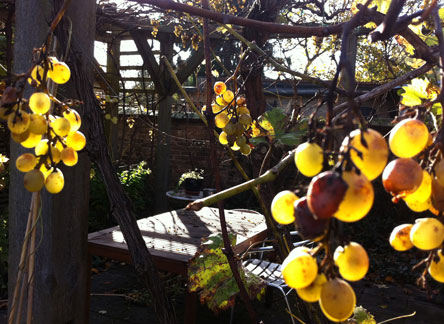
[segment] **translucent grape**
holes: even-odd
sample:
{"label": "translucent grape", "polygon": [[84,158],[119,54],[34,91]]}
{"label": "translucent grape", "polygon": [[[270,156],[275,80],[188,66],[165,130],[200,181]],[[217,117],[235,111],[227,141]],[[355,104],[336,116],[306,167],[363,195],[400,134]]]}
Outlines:
{"label": "translucent grape", "polygon": [[30,122],[30,115],[27,113],[22,111],[22,112],[15,114],[13,113],[9,115],[8,120],[8,127],[11,132],[18,134],[23,133],[29,128]]}
{"label": "translucent grape", "polygon": [[222,110],[224,108],[222,107],[217,104],[212,104],[212,111],[215,115],[216,114]]}
{"label": "translucent grape", "polygon": [[240,147],[245,144],[246,144],[246,140],[245,136],[242,135],[240,136],[236,139],[236,144]]}
{"label": "translucent grape", "polygon": [[[347,136],[342,144],[343,148],[349,145],[357,149],[362,155],[362,159],[356,150],[352,149],[350,151],[350,156],[353,162],[367,178],[371,181],[378,177],[384,169],[387,163],[389,151],[388,150],[388,146],[382,135],[378,132],[372,129],[368,129],[363,133],[360,129],[356,129],[349,134],[350,140]],[[367,146],[366,148],[362,142],[362,134],[364,134],[364,139]]]}
{"label": "translucent grape", "polygon": [[402,198],[418,189],[422,182],[423,171],[417,162],[408,158],[398,158],[389,163],[384,170],[382,177],[385,190],[394,196]]}
{"label": "translucent grape", "polygon": [[390,134],[389,141],[389,145],[392,152],[397,156],[403,158],[409,158],[414,156],[421,152],[425,147],[428,141],[429,133],[426,125],[422,121],[415,119],[408,118],[398,123],[392,130]]}
{"label": "translucent grape", "polygon": [[40,166],[40,170],[44,176],[45,181],[47,178],[52,172],[54,168],[50,167],[49,169],[45,164],[42,164],[41,168]]}
{"label": "translucent grape", "polygon": [[28,191],[33,192],[37,192],[39,191],[43,188],[45,179],[43,173],[39,170],[35,169],[26,173],[24,177],[24,186]]}
{"label": "translucent grape", "polygon": [[51,106],[51,101],[49,97],[46,93],[40,92],[34,92],[29,99],[29,106],[32,111],[33,112],[37,114],[46,114],[49,110]]}
{"label": "translucent grape", "polygon": [[31,132],[30,132],[28,137],[23,141],[20,143],[23,147],[28,148],[33,148],[41,141],[42,137],[43,136],[39,134],[35,134]]}
{"label": "translucent grape", "polygon": [[406,201],[406,204],[409,209],[415,212],[422,212],[426,211],[432,207],[432,203],[430,198],[422,202],[420,201]]}
{"label": "translucent grape", "polygon": [[241,123],[243,125],[250,125],[252,122],[252,117],[248,114],[240,114],[239,117],[239,123]]}
{"label": "translucent grape", "polygon": [[232,122],[230,122],[223,128],[224,132],[228,135],[232,135],[236,133],[236,124]]}
{"label": "translucent grape", "polygon": [[317,263],[315,258],[308,253],[306,248],[302,247],[293,249],[283,262],[282,267],[282,274],[286,284],[292,288],[298,289],[307,287],[314,281],[316,277],[318,272],[318,268]]}
{"label": "translucent grape", "polygon": [[59,61],[52,64],[52,69],[48,71],[48,77],[50,77],[55,83],[59,84],[63,84],[69,81],[71,74],[70,70],[67,64]]}
{"label": "translucent grape", "polygon": [[29,129],[32,133],[41,135],[46,133],[47,132],[48,124],[44,116],[39,114],[34,114],[34,113],[30,115],[30,122]]}
{"label": "translucent grape", "polygon": [[78,151],[82,150],[85,147],[86,143],[86,139],[82,132],[77,131],[77,132],[71,134],[66,137],[66,145],[71,147],[75,150]]}
{"label": "translucent grape", "polygon": [[364,174],[357,175],[354,171],[343,171],[342,176],[343,180],[347,183],[348,187],[344,197],[339,206],[337,211],[333,216],[342,221],[347,222],[355,222],[365,217],[372,207],[374,199],[374,191],[371,183]]}
{"label": "translucent grape", "polygon": [[226,84],[224,82],[218,81],[214,83],[214,91],[216,94],[217,95],[223,94],[226,90]]}
{"label": "translucent grape", "polygon": [[21,155],[16,159],[16,167],[19,171],[23,172],[27,172],[33,170],[36,165],[38,161],[36,157],[31,153],[25,153]]}
{"label": "translucent grape", "polygon": [[339,322],[344,321],[352,315],[356,304],[356,296],[352,287],[345,281],[339,278],[335,278],[327,281],[322,287],[319,302],[322,311],[327,318],[332,321]]}
{"label": "translucent grape", "polygon": [[222,107],[225,107],[229,104],[223,99],[222,95],[218,96],[217,96],[215,100],[218,105]]}
{"label": "translucent grape", "polygon": [[308,177],[312,177],[318,174],[322,170],[323,166],[323,150],[318,144],[314,143],[305,142],[297,147],[295,155],[295,162],[296,166],[300,172],[304,175]]}
{"label": "translucent grape", "polygon": [[71,133],[75,132],[80,129],[81,123],[81,118],[77,111],[76,111],[73,109],[69,109],[63,112],[63,117],[65,118],[69,121],[70,125],[70,131]]}
{"label": "translucent grape", "polygon": [[67,147],[63,149],[61,153],[61,159],[63,163],[67,166],[73,166],[77,164],[78,160],[78,155],[76,151],[71,147]]}
{"label": "translucent grape", "polygon": [[57,118],[53,121],[50,124],[55,134],[56,134],[63,137],[68,135],[70,131],[70,123],[66,118],[60,117],[61,118]]}
{"label": "translucent grape", "polygon": [[215,116],[215,123],[216,127],[220,128],[224,128],[228,123],[230,120],[227,113],[226,112],[222,112]]}
{"label": "translucent grape", "polygon": [[344,247],[340,246],[335,250],[334,257],[335,264],[338,266],[341,276],[345,279],[351,281],[357,281],[362,279],[366,274],[368,270],[369,266],[369,259],[367,253],[363,247],[359,244],[355,242],[351,242]]}
{"label": "translucent grape", "polygon": [[231,150],[236,151],[240,150],[240,147],[235,143],[231,146]]}
{"label": "translucent grape", "polygon": [[443,243],[444,239],[444,226],[438,219],[434,218],[420,218],[422,219],[417,219],[411,230],[410,235],[410,239],[414,246],[420,249],[425,250],[431,250],[439,247]]}
{"label": "translucent grape", "polygon": [[24,141],[29,137],[30,133],[29,129],[24,132],[19,134],[13,133],[11,131],[11,137],[16,143],[20,143]]}
{"label": "translucent grape", "polygon": [[319,273],[316,277],[314,281],[308,286],[304,288],[296,289],[296,291],[299,297],[303,300],[307,302],[315,302],[319,300],[320,298],[321,291],[323,286],[327,281],[326,277],[323,273]]}
{"label": "translucent grape", "polygon": [[33,69],[31,73],[31,78],[28,79],[28,81],[31,85],[33,79],[35,81],[37,85],[37,86],[41,84],[40,83],[43,79],[44,72],[44,68],[42,66],[38,65],[36,65]]}
{"label": "translucent grape", "polygon": [[237,108],[237,111],[238,115],[242,115],[243,114],[252,116],[251,115],[249,109],[245,106],[241,106]]}
{"label": "translucent grape", "polygon": [[223,96],[223,100],[228,104],[232,102],[234,98],[234,94],[231,90],[227,90],[221,95]]}
{"label": "translucent grape", "polygon": [[46,179],[45,183],[45,187],[48,192],[54,194],[58,193],[63,189],[64,185],[64,178],[63,173],[58,169],[56,169],[50,173]]}
{"label": "translucent grape", "polygon": [[[442,248],[437,251],[437,257],[434,258],[431,263],[428,269],[428,271],[431,277],[435,280],[439,282],[444,283],[444,257],[442,252]],[[436,262],[436,258],[438,258],[438,262]]]}
{"label": "translucent grape", "polygon": [[[426,171],[424,169],[422,172],[423,174],[422,181],[420,185],[417,190],[416,190],[412,193],[407,195],[404,199],[407,204],[417,204],[422,202],[426,202],[430,198],[432,191],[432,178],[430,174]],[[428,208],[424,209],[427,210]]]}
{"label": "translucent grape", "polygon": [[411,229],[414,226],[411,224],[401,224],[403,225],[396,226],[392,231],[389,240],[390,244],[393,248],[394,249],[398,251],[406,251],[413,247],[413,244],[410,239],[410,235]]}
{"label": "translucent grape", "polygon": [[251,147],[247,144],[242,144],[244,145],[240,146],[240,152],[244,155],[249,155],[251,152]]}
{"label": "translucent grape", "polygon": [[219,135],[219,142],[223,145],[224,145],[228,144],[227,135],[227,133],[222,131]]}
{"label": "translucent grape", "polygon": [[286,225],[291,223],[295,221],[294,212],[294,202],[299,199],[294,193],[288,190],[285,190],[278,193],[273,199],[271,205],[271,209],[272,215],[276,222]]}

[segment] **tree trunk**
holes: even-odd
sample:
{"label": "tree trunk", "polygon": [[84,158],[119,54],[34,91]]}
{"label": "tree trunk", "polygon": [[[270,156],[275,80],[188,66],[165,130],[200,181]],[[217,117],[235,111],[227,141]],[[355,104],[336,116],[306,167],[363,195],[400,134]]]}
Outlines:
{"label": "tree trunk", "polygon": [[[63,323],[82,324],[86,322],[86,305],[85,301],[88,270],[85,265],[87,264],[87,224],[89,189],[89,159],[86,154],[80,153],[78,165],[69,168],[60,166],[65,178],[65,188],[57,195],[48,194],[44,189],[42,193],[42,201],[41,226],[37,224],[37,250],[35,259],[33,313],[32,323],[58,324]],[[16,16],[14,58],[14,73],[27,72],[31,64],[32,51],[36,47],[40,47],[45,40],[48,29],[48,21],[52,20],[54,12],[54,1],[16,0]],[[23,186],[23,175],[16,170],[15,164],[11,163],[10,174],[11,178],[9,208],[9,295],[12,299],[21,247],[23,241],[31,195]],[[72,3],[69,14],[73,22],[73,36],[82,40],[82,50],[87,52],[84,57],[93,53],[95,14],[95,3],[87,0],[77,0]],[[26,150],[12,141],[11,146],[11,160],[13,161]],[[59,90],[66,96],[76,98],[70,83]],[[26,98],[32,90],[28,88],[25,93]],[[82,115],[82,105],[78,109]],[[27,316],[21,316],[23,322]]]}

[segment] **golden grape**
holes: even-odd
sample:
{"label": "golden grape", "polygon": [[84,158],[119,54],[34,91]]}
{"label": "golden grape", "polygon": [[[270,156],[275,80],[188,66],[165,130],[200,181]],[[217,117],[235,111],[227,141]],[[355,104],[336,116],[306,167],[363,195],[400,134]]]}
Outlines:
{"label": "golden grape", "polygon": [[66,145],[72,147],[74,150],[79,151],[83,149],[85,147],[86,143],[86,139],[84,135],[80,132],[78,131],[74,133],[72,133],[66,137]]}
{"label": "golden grape", "polygon": [[41,141],[42,137],[43,136],[39,134],[35,134],[31,132],[30,132],[28,137],[23,141],[20,143],[23,147],[28,148],[33,148]]}
{"label": "golden grape", "polygon": [[234,98],[234,93],[230,90],[226,90],[222,95],[224,101],[228,104],[232,102]]}
{"label": "golden grape", "polygon": [[67,147],[63,149],[61,153],[61,159],[63,163],[67,166],[74,166],[78,161],[78,155],[76,151],[71,147]]}
{"label": "golden grape", "polygon": [[45,183],[45,187],[48,192],[54,194],[58,193],[63,189],[64,185],[64,178],[63,173],[58,169],[56,169],[50,173],[46,179]]}
{"label": "golden grape", "polygon": [[410,233],[413,226],[412,224],[403,224],[395,227],[392,231],[389,240],[390,244],[393,248],[394,249],[398,251],[406,251],[413,247],[413,244],[410,239]]}
{"label": "golden grape", "polygon": [[317,263],[315,258],[308,253],[308,248],[303,247],[293,249],[283,262],[282,267],[282,274],[284,279],[286,283],[289,287],[297,289],[304,288],[308,286],[314,281],[316,277],[318,272],[318,268]]}
{"label": "golden grape", "polygon": [[368,270],[369,266],[369,259],[367,253],[363,247],[359,244],[355,242],[351,242],[344,247],[338,246],[334,254],[334,259],[335,263],[338,267],[341,275],[344,279],[351,281],[357,281],[362,279],[366,274]]}
{"label": "golden grape", "polygon": [[315,302],[319,300],[320,298],[321,291],[323,286],[327,281],[326,277],[323,273],[319,273],[316,277],[314,281],[308,286],[304,288],[296,289],[296,291],[299,297],[303,300],[307,302]]}
{"label": "golden grape", "polygon": [[[444,257],[442,252],[442,248],[437,251],[437,257],[434,258],[431,263],[428,269],[428,271],[431,277],[435,280],[439,282],[444,283]],[[436,258],[438,258],[438,262],[436,262]]]}
{"label": "golden grape", "polygon": [[219,134],[219,142],[223,145],[224,145],[228,144],[227,135],[227,133],[223,131]]}
{"label": "golden grape", "polygon": [[236,142],[231,146],[231,150],[236,151],[240,150],[240,148],[236,143]]}
{"label": "golden grape", "polygon": [[39,191],[43,188],[45,179],[43,173],[39,170],[35,169],[26,173],[24,177],[24,186],[28,191],[33,192],[37,192]]}
{"label": "golden grape", "polygon": [[29,107],[32,111],[33,112],[37,114],[46,114],[49,110],[51,106],[51,101],[49,97],[46,93],[40,92],[34,92],[29,99]]}
{"label": "golden grape", "polygon": [[54,121],[50,122],[50,125],[55,134],[56,134],[63,137],[68,135],[70,131],[70,123],[66,118],[60,117],[58,119],[57,117]]}
{"label": "golden grape", "polygon": [[18,134],[11,132],[11,137],[16,143],[20,143],[24,141],[29,137],[30,133],[29,127],[25,132]]}
{"label": "golden grape", "polygon": [[223,128],[229,123],[230,119],[228,116],[229,115],[225,112],[222,112],[215,116],[215,119],[214,117],[216,127],[221,128]]}
{"label": "golden grape", "polygon": [[422,183],[423,171],[417,162],[412,159],[406,158],[399,158],[390,162],[383,171],[382,179],[385,190],[394,196],[402,198],[409,194],[410,194],[417,190]]}
{"label": "golden grape", "polygon": [[70,125],[70,131],[71,133],[75,132],[80,129],[81,123],[81,118],[77,111],[73,109],[69,109],[63,112],[63,117],[67,119],[69,121]]}
{"label": "golden grape", "polygon": [[27,113],[23,111],[19,113],[15,114],[13,113],[9,115],[8,120],[8,128],[9,128],[11,132],[18,134],[23,133],[29,128],[30,122],[30,114]]}
{"label": "golden grape", "polygon": [[409,118],[403,120],[396,125],[392,130],[390,134],[389,141],[389,145],[392,152],[397,156],[403,158],[410,158],[416,155],[422,151],[425,147],[428,141],[429,133],[426,125],[422,121],[415,119]]}
{"label": "golden grape", "polygon": [[352,315],[356,304],[356,296],[352,287],[345,281],[339,278],[335,278],[327,281],[322,287],[319,302],[322,311],[327,318],[332,321],[337,322],[345,321],[347,319]]}
{"label": "golden grape", "polygon": [[424,201],[405,201],[408,208],[413,211],[416,212],[422,212],[426,211],[432,207],[432,202],[430,197],[429,199],[428,199]]}
{"label": "golden grape", "polygon": [[228,105],[228,103],[224,100],[222,95],[218,95],[220,96],[217,96],[215,100],[217,104],[218,105],[222,107],[224,107]]}
{"label": "golden grape", "polygon": [[34,113],[30,115],[30,122],[29,129],[31,133],[42,135],[46,133],[47,132],[48,124],[44,116],[39,114],[34,114]]}
{"label": "golden grape", "polygon": [[240,146],[240,152],[244,155],[249,155],[251,152],[251,148],[248,144],[244,144]]}
{"label": "golden grape", "polygon": [[294,193],[288,190],[285,190],[278,193],[273,199],[271,205],[271,209],[272,215],[276,222],[286,225],[291,223],[295,221],[294,212],[294,202],[299,199]]}
{"label": "golden grape", "polygon": [[[359,128],[350,133],[350,135],[344,139],[342,146],[344,149],[348,144],[362,153],[362,159],[356,150],[352,149],[350,151],[350,156],[353,162],[367,178],[371,181],[378,177],[384,169],[387,163],[389,153],[386,141],[380,133],[372,129],[368,129],[363,133]],[[364,134],[364,139],[367,146],[366,148],[362,142],[362,134]]]}
{"label": "golden grape", "polygon": [[37,86],[38,86],[43,79],[44,72],[44,68],[42,66],[38,65],[36,65],[32,70],[30,79],[29,77],[28,80],[28,81],[31,85],[33,79],[34,81],[35,79]]}
{"label": "golden grape", "polygon": [[239,106],[237,109],[237,111],[238,115],[242,115],[243,114],[252,116],[251,115],[249,109],[245,106]]}
{"label": "golden grape", "polygon": [[234,135],[236,132],[237,128],[235,123],[233,122],[229,122],[223,129],[226,134],[229,135]]}
{"label": "golden grape", "polygon": [[225,83],[221,81],[216,81],[214,85],[214,91],[216,94],[217,95],[223,94],[226,90],[226,85]]}
{"label": "golden grape", "polygon": [[215,115],[216,114],[222,110],[223,108],[224,107],[217,105],[219,104],[212,104],[212,111]]}
{"label": "golden grape", "polygon": [[308,177],[312,177],[318,174],[322,170],[323,166],[323,150],[318,144],[306,142],[299,145],[296,150],[295,157],[295,163],[300,172],[304,175]]}
{"label": "golden grape", "polygon": [[31,153],[25,153],[21,155],[16,159],[16,167],[19,171],[23,172],[27,172],[33,170],[36,165],[38,161],[36,157]]}
{"label": "golden grape", "polygon": [[50,167],[49,168],[44,164],[42,164],[39,170],[43,173],[45,181],[49,175],[50,174],[51,174],[54,168]]}
{"label": "golden grape", "polygon": [[248,114],[240,114],[239,117],[239,123],[243,125],[247,125],[246,126],[251,124],[252,122],[252,117]]}
{"label": "golden grape", "polygon": [[344,197],[339,206],[338,209],[333,216],[342,221],[347,222],[354,222],[364,218],[370,210],[373,204],[374,198],[374,191],[371,183],[364,174],[357,175],[354,171],[343,171],[342,176],[343,180],[347,183],[348,187]]}
{"label": "golden grape", "polygon": [[57,61],[59,62],[53,62],[52,67],[52,69],[48,71],[48,77],[50,77],[55,83],[59,84],[63,84],[69,81],[71,74],[70,70],[67,64],[63,62]]}
{"label": "golden grape", "polygon": [[438,219],[434,218],[422,218],[416,220],[411,230],[410,235],[410,239],[414,246],[420,249],[425,250],[431,250],[439,247],[443,243],[444,239],[444,226]]}
{"label": "golden grape", "polygon": [[[412,193],[407,195],[404,199],[407,204],[417,204],[422,202],[426,202],[430,198],[432,191],[432,178],[430,174],[426,171],[424,169],[422,172],[423,174],[422,181],[420,185],[417,190],[416,190]],[[423,210],[427,210],[429,208],[427,208]]]}

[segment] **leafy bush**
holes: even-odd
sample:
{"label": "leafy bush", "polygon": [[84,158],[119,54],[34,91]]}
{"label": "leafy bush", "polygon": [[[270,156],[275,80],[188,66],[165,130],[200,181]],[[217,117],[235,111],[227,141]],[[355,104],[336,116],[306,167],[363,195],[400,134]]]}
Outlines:
{"label": "leafy bush", "polygon": [[[143,161],[138,164],[123,168],[118,171],[119,179],[132,202],[132,206],[137,217],[146,217],[151,209],[153,204],[151,192],[150,181],[151,170],[146,167],[146,162]],[[105,186],[100,176],[95,168],[91,168],[89,218],[89,232],[96,231],[116,224],[111,214],[111,209],[107,195]]]}

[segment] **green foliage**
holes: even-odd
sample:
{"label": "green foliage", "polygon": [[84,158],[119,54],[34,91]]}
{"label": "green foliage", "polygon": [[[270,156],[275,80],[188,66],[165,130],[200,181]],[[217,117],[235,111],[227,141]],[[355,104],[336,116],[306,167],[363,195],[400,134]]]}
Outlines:
{"label": "green foliage", "polygon": [[[203,239],[200,247],[194,258],[190,261],[188,269],[189,285],[189,291],[194,292],[199,291],[201,303],[206,303],[211,310],[217,313],[218,311],[227,309],[233,306],[235,301],[235,297],[239,291],[226,257],[222,251],[223,243],[223,239],[221,234],[215,234]],[[263,281],[258,277],[250,273],[245,272],[241,266],[239,271],[250,296],[259,298],[264,291],[265,285]],[[234,235],[230,235],[231,244],[234,245],[236,240]]]}
{"label": "green foliage", "polygon": [[[123,186],[125,191],[131,200],[134,211],[137,217],[146,217],[150,210],[153,202],[152,202],[150,193],[149,180],[151,174],[151,170],[146,168],[146,162],[143,161],[136,165],[131,166],[118,172],[119,179]],[[91,172],[90,193],[89,218],[89,231],[94,231],[115,225],[114,219],[112,219],[110,206],[105,186],[101,178],[94,167]]]}

